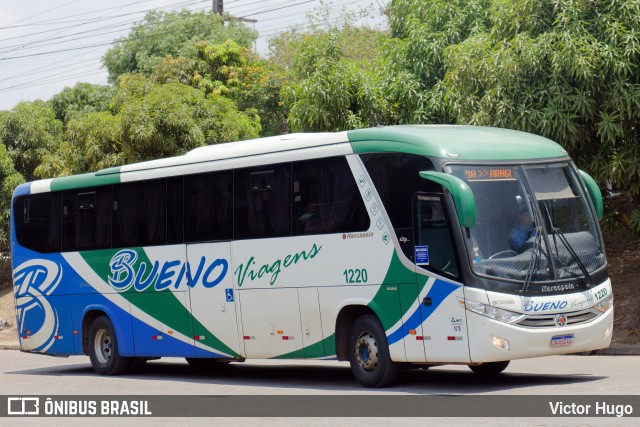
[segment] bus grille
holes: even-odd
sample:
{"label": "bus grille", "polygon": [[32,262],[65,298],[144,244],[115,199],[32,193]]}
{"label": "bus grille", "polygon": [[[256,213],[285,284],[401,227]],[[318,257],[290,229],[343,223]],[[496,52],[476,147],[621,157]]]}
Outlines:
{"label": "bus grille", "polygon": [[[517,322],[515,323],[524,327],[536,328],[543,327],[559,327],[556,324],[556,318],[559,314],[555,314],[549,315],[526,316]],[[587,323],[598,317],[602,313],[595,310],[588,309],[586,310],[569,313],[562,313],[567,317],[565,326],[572,325],[577,325]]]}

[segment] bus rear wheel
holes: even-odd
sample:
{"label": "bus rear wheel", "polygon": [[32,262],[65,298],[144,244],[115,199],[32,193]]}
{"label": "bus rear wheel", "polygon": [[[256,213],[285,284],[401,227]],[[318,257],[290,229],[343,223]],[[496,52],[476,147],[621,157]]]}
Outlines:
{"label": "bus rear wheel", "polygon": [[499,374],[506,369],[510,362],[508,361],[504,361],[500,362],[493,362],[483,363],[479,365],[469,365],[469,368],[476,374],[483,377],[490,377],[495,376]]}
{"label": "bus rear wheel", "polygon": [[105,375],[119,375],[127,372],[130,366],[131,362],[130,358],[120,356],[118,346],[115,330],[111,321],[107,316],[100,316],[93,321],[89,330],[89,354],[91,363],[93,368],[98,374]]}
{"label": "bus rear wheel", "polygon": [[391,360],[385,332],[377,317],[371,314],[358,317],[352,326],[349,343],[349,360],[354,377],[364,386],[372,388],[385,387],[394,383],[399,375],[400,369],[399,365]]}

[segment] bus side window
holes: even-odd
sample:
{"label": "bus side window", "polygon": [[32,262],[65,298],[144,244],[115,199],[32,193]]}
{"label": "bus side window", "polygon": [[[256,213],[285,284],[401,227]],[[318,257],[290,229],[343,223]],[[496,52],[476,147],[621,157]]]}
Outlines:
{"label": "bus side window", "polygon": [[130,247],[156,245],[165,243],[166,227],[166,179],[161,179],[154,180],[126,183],[114,187],[113,247]]}
{"label": "bus side window", "polygon": [[234,222],[234,238],[240,239],[265,238],[291,236],[291,163],[265,166],[257,168],[249,168],[236,170],[234,184],[235,195]]}
{"label": "bus side window", "polygon": [[45,193],[22,196],[16,199],[14,203],[14,212],[16,235],[19,244],[29,249],[42,253],[59,252],[61,244],[61,193]]}
{"label": "bus side window", "polygon": [[345,157],[333,157],[295,162],[292,169],[293,183],[293,235],[305,235],[325,233],[338,233],[364,231],[369,228],[370,220],[347,161]]}
{"label": "bus side window", "polygon": [[223,171],[185,176],[184,214],[185,220],[185,242],[232,240],[233,232],[233,171]]}
{"label": "bus side window", "polygon": [[104,186],[91,189],[73,190],[63,192],[63,228],[62,251],[106,249],[111,247],[112,186]]}
{"label": "bus side window", "polygon": [[167,178],[167,244],[179,244],[184,242],[184,196],[184,180],[182,176]]}

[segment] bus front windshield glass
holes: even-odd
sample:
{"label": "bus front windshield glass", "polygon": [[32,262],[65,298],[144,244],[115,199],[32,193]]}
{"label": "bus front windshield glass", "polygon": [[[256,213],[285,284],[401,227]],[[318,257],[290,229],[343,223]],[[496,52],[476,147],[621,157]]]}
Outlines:
{"label": "bus front windshield glass", "polygon": [[579,180],[576,170],[567,163],[556,164],[517,166],[489,166],[467,165],[448,166],[447,171],[468,183],[475,196],[477,212],[477,225],[470,229],[467,247],[474,271],[481,275],[514,281],[532,283],[586,277],[606,264],[601,237],[585,192]]}

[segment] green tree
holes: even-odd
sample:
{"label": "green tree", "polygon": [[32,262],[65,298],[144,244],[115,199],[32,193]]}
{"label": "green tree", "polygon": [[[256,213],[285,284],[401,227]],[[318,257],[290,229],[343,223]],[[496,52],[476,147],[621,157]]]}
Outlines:
{"label": "green tree", "polygon": [[24,178],[15,170],[12,159],[9,155],[5,146],[0,138],[0,272],[4,272],[5,269],[9,267],[10,262],[8,257],[10,240],[10,212],[12,196],[13,192],[16,187],[24,182]]}
{"label": "green tree", "polygon": [[104,55],[103,61],[109,72],[109,81],[115,84],[121,75],[129,73],[141,73],[148,76],[152,73],[156,65],[167,55],[192,59],[197,57],[197,42],[206,41],[212,44],[219,44],[228,39],[232,39],[241,46],[250,47],[256,37],[255,32],[246,26],[242,22],[212,13],[183,11],[177,12],[167,12],[153,11],[148,13],[142,23],[135,25],[127,36],[122,39]]}
{"label": "green tree", "polygon": [[40,164],[43,157],[48,153],[57,151],[61,142],[63,123],[56,119],[54,111],[49,102],[39,100],[31,102],[22,102],[16,105],[11,111],[3,112],[0,122],[0,137],[4,141],[8,155],[12,160],[16,170],[29,181],[33,180],[40,176],[36,173],[36,169]]}
{"label": "green tree", "polygon": [[72,87],[66,87],[60,92],[52,97],[51,104],[55,113],[55,117],[66,125],[72,116],[83,113],[92,112],[108,111],[111,100],[115,92],[113,86],[101,85],[96,85],[88,83],[78,83]]}
{"label": "green tree", "polygon": [[[384,33],[366,28],[358,28],[347,25],[341,28],[301,35],[296,38],[286,38],[287,44],[282,43],[276,48],[292,52],[290,65],[282,64],[289,67],[288,76],[289,80],[283,97],[285,105],[290,108],[289,125],[293,131],[333,131],[384,124],[392,120],[392,111],[383,91],[381,40],[386,37]],[[363,49],[356,49],[358,44]]]}
{"label": "green tree", "polygon": [[133,162],[170,156],[184,153],[199,146],[257,137],[260,130],[259,119],[238,111],[236,104],[231,100],[222,96],[211,94],[207,96],[201,90],[178,83],[154,84],[148,79],[138,76],[131,76],[123,79],[113,104],[120,126],[123,155],[127,162]]}
{"label": "green tree", "polygon": [[288,85],[287,73],[271,61],[259,58],[255,55],[249,55],[246,65],[242,69],[241,78],[241,86],[237,92],[236,99],[241,110],[254,110],[260,118],[261,129],[261,136],[270,136],[288,133],[290,129],[288,123],[289,108],[283,102],[282,93]]}
{"label": "green tree", "polygon": [[635,195],[640,195],[640,134],[638,130],[640,113],[640,2],[633,0],[603,2],[558,0],[494,0],[491,10],[491,28],[449,48],[446,55],[448,68],[446,83],[449,96],[461,121],[467,123],[508,127],[544,135],[561,143],[582,168],[587,168],[603,185],[607,180],[619,188],[628,189]]}
{"label": "green tree", "polygon": [[259,115],[262,130],[260,135],[265,136],[286,133],[289,129],[287,123],[288,110],[283,105],[280,94],[285,81],[284,73],[271,61],[263,59],[249,49],[240,46],[231,40],[226,40],[223,44],[212,45],[205,41],[196,44],[198,58],[192,59],[168,55],[156,65],[150,78],[153,83],[161,84],[170,83],[179,83],[200,89],[207,94],[223,95],[236,101],[240,110],[246,111],[250,115]]}
{"label": "green tree", "polygon": [[124,164],[124,155],[121,150],[120,131],[118,120],[109,112],[94,112],[75,115],[68,123],[64,135],[64,139],[58,151],[46,153],[36,171],[39,176],[45,178],[85,173]]}
{"label": "green tree", "polygon": [[387,44],[385,51],[389,57],[385,65],[387,78],[385,91],[395,105],[398,121],[402,123],[451,123],[456,121],[445,95],[445,88],[442,82],[446,72],[444,53],[448,46],[462,42],[470,36],[484,31],[489,24],[489,16],[491,0],[392,0],[389,4],[388,11],[392,40]]}

